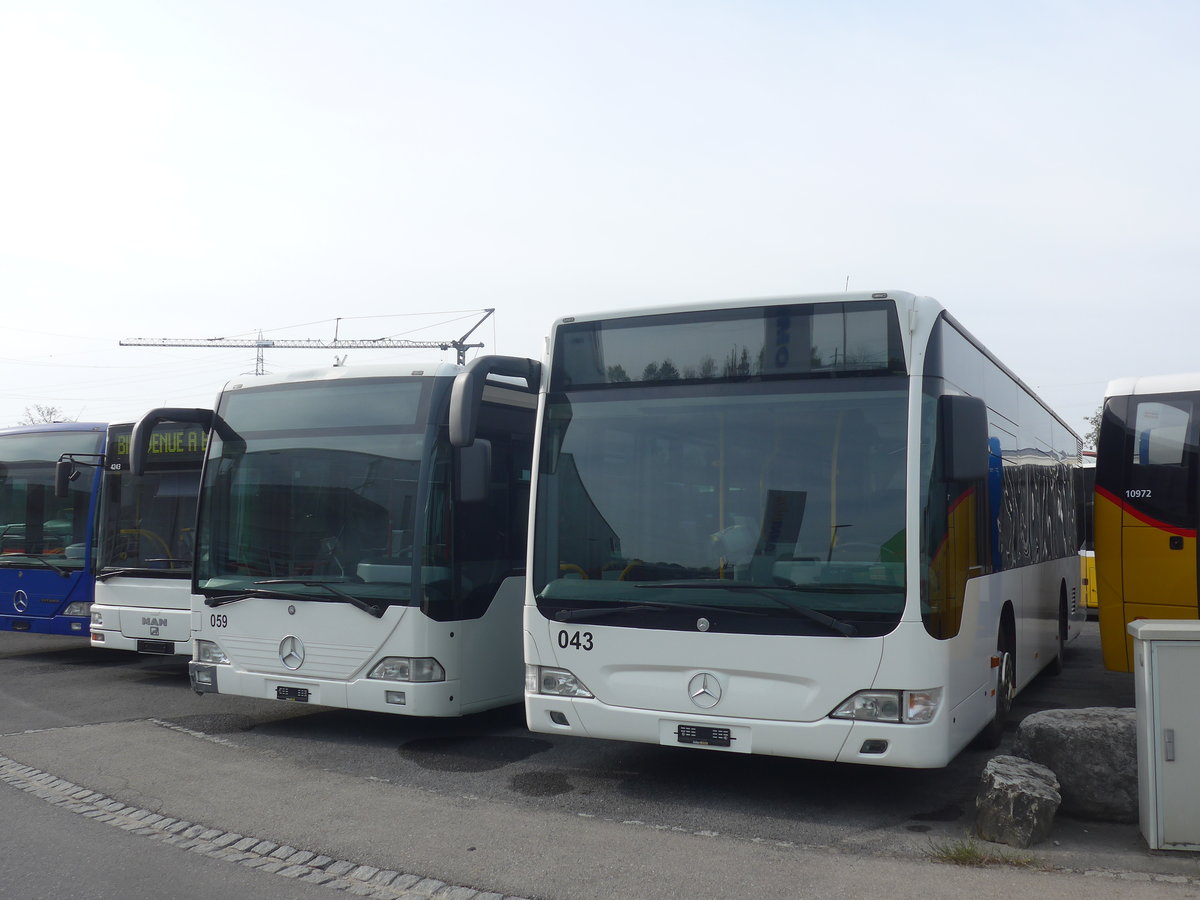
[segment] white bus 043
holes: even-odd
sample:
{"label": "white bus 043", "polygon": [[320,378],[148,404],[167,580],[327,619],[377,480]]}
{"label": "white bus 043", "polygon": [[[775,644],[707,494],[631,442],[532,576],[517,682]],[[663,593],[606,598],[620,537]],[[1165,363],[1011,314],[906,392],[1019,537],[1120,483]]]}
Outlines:
{"label": "white bus 043", "polygon": [[[741,301],[564,318],[554,323],[540,386],[529,575],[524,615],[527,721],[533,731],[889,766],[942,767],[970,741],[998,744],[1014,695],[1044,667],[1058,667],[1081,618],[1073,475],[1081,454],[1078,437],[934,301],[903,292]],[[452,412],[451,435],[461,445],[473,437]]]}

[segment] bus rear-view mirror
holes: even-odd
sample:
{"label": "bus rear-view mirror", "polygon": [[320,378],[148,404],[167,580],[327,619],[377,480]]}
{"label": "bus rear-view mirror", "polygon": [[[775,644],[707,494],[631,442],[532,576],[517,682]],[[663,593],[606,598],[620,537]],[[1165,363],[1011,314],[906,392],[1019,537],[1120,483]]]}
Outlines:
{"label": "bus rear-view mirror", "polygon": [[951,395],[944,395],[939,398],[945,476],[948,481],[976,481],[984,479],[988,472],[988,433],[986,404],[981,398]]}

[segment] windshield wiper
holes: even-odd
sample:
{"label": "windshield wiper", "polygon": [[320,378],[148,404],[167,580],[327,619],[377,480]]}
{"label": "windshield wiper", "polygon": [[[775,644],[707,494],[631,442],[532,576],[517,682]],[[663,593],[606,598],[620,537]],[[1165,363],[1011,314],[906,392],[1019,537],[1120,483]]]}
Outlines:
{"label": "windshield wiper", "polygon": [[214,596],[205,596],[204,604],[213,608],[257,597],[268,597],[303,600],[305,597],[280,591],[273,591],[265,589],[252,589],[238,593],[233,593]]}
{"label": "windshield wiper", "polygon": [[[317,587],[325,589],[334,595],[376,618],[381,618],[384,614],[384,608],[336,587],[328,582],[299,579],[273,579],[253,582],[257,584],[295,584],[308,587]],[[313,599],[310,597],[301,595],[297,599]]]}
{"label": "windshield wiper", "polygon": [[[758,610],[751,610],[739,607],[717,604],[712,604],[645,602],[628,602],[622,605],[561,609],[553,616],[560,621],[570,621],[597,616],[606,616],[623,612],[646,611],[684,611],[706,613],[725,613],[744,616],[763,616],[768,614]],[[660,582],[648,584],[635,584],[638,588],[659,586],[672,583]]]}
{"label": "windshield wiper", "polygon": [[95,581],[104,581],[113,577],[127,575],[136,572],[145,571],[133,568],[119,568],[115,569],[108,569],[96,574]]}
{"label": "windshield wiper", "polygon": [[569,608],[560,609],[553,615],[557,621],[568,622],[583,618],[589,618],[595,616],[602,617],[618,613],[645,611],[665,611],[672,608],[664,604],[650,603],[627,603],[620,605],[599,607]]}
{"label": "windshield wiper", "polygon": [[876,594],[880,593],[893,594],[902,593],[902,589],[895,585],[875,584],[865,584],[850,582],[813,583],[780,585],[768,586],[772,589],[802,593],[811,593]]}
{"label": "windshield wiper", "polygon": [[24,553],[7,553],[0,557],[0,565],[7,564],[10,560],[15,562],[15,558],[33,561],[53,570],[65,578],[70,577],[71,570],[38,556]]}
{"label": "windshield wiper", "polygon": [[[112,569],[106,569],[96,574],[95,579],[99,581],[104,581],[110,578],[118,576],[134,575],[149,578],[161,578],[165,576],[174,576],[178,578],[188,577],[189,570],[180,568],[174,569],[163,569],[146,567],[127,567]],[[146,562],[156,562],[160,560],[149,560]],[[177,560],[183,563],[184,560]]]}
{"label": "windshield wiper", "polygon": [[822,612],[769,593],[773,590],[789,591],[795,589],[795,585],[768,585],[720,580],[704,580],[700,581],[649,582],[636,584],[638,588],[694,589],[705,590],[724,590],[740,593],[750,593],[770,599],[781,606],[843,635],[849,637],[857,635],[858,629],[853,625],[839,620]]}

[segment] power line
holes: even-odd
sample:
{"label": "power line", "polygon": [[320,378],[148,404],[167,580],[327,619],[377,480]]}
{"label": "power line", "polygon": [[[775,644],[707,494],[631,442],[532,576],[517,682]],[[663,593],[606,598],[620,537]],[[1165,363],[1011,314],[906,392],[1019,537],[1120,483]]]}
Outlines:
{"label": "power line", "polygon": [[263,374],[263,350],[268,349],[310,349],[333,350],[360,349],[455,349],[458,364],[465,364],[467,350],[484,346],[482,342],[468,343],[467,339],[495,312],[493,307],[484,310],[481,318],[459,338],[439,341],[419,341],[389,338],[343,340],[336,336],[331,340],[309,339],[274,339],[264,338],[260,330],[256,339],[215,338],[203,339],[175,339],[171,338],[151,339],[131,339],[118,341],[120,346],[185,347],[192,348],[254,348],[257,352],[255,375]]}

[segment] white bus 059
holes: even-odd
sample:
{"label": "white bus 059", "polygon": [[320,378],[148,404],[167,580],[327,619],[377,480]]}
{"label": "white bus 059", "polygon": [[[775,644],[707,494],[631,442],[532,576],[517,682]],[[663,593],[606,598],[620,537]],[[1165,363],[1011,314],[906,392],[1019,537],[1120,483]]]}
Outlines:
{"label": "white bus 059", "polygon": [[194,648],[190,671],[193,690],[420,716],[454,716],[519,701],[521,694],[520,616],[535,396],[520,386],[488,384],[480,410],[478,446],[460,452],[450,446],[446,414],[457,365],[342,367],[226,385],[214,411],[167,409],[150,412],[134,433],[134,468],[140,468],[149,427],[161,420],[199,422],[209,433],[200,494],[191,623]]}

